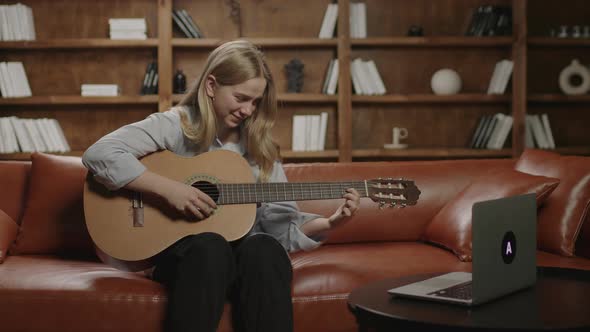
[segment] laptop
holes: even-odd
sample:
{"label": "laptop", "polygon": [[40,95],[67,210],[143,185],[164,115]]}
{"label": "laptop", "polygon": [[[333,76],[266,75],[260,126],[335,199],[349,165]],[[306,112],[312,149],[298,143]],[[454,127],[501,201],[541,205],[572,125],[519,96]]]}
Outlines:
{"label": "laptop", "polygon": [[536,280],[536,207],[535,193],[473,203],[472,212],[472,273],[464,272],[453,272],[388,290],[391,295],[472,306],[480,304],[528,287],[534,285]]}

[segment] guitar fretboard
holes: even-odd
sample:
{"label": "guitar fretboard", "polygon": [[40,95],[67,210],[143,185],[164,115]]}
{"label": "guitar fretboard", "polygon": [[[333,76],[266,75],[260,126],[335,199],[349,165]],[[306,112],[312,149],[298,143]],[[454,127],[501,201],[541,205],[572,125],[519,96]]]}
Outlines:
{"label": "guitar fretboard", "polygon": [[368,197],[365,181],[356,181],[354,182],[318,182],[290,183],[286,182],[282,183],[264,183],[242,184],[216,184],[218,190],[220,195],[217,203],[222,205],[227,204],[238,204],[289,201],[316,200],[342,198],[348,188],[353,188],[357,190],[361,197]]}

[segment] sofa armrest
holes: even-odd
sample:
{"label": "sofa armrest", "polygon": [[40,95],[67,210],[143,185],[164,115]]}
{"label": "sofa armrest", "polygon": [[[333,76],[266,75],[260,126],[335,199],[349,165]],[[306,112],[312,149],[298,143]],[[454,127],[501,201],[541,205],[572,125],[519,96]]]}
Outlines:
{"label": "sofa armrest", "polygon": [[2,263],[7,255],[8,250],[16,238],[18,227],[15,221],[3,211],[0,209],[0,263]]}

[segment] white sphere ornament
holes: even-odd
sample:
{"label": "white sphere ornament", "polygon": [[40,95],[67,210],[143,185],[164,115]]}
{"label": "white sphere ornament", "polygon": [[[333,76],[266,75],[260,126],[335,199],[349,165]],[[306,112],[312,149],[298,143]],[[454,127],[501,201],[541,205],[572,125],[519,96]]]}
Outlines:
{"label": "white sphere ornament", "polygon": [[435,72],[431,79],[431,87],[433,92],[437,95],[449,95],[458,93],[461,89],[462,85],[462,81],[460,75],[454,70],[445,68],[439,70]]}

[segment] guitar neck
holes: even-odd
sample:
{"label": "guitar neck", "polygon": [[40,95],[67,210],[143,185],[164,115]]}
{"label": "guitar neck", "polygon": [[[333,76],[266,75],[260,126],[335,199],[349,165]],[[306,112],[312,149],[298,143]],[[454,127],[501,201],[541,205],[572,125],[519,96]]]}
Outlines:
{"label": "guitar neck", "polygon": [[353,188],[357,190],[361,197],[368,197],[368,191],[366,185],[366,181],[355,181],[353,182],[314,182],[292,183],[285,182],[275,183],[221,184],[216,184],[219,195],[218,204],[240,204],[291,201],[317,200],[342,198],[348,188]]}

